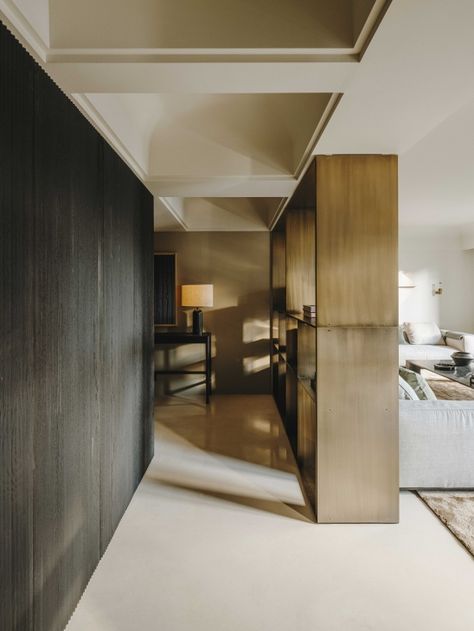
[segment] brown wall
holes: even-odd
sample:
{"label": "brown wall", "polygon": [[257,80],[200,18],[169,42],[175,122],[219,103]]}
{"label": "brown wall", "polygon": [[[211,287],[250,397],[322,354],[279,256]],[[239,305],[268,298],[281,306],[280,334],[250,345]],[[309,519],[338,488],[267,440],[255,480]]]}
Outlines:
{"label": "brown wall", "polygon": [[[269,232],[196,232],[192,233],[166,232],[155,234],[155,252],[177,252],[177,284],[210,283],[214,284],[214,308],[204,309],[204,327],[214,334],[214,351],[213,366],[215,391],[219,393],[270,393],[269,352]],[[158,353],[156,357],[157,365],[196,367],[202,355],[202,348],[191,346]],[[192,377],[175,377],[169,380],[168,387],[173,392],[191,382]],[[178,329],[185,328],[190,314],[181,309],[178,290]],[[164,377],[160,377],[157,382],[158,392],[165,387]],[[197,388],[189,391],[195,393],[200,392]]]}

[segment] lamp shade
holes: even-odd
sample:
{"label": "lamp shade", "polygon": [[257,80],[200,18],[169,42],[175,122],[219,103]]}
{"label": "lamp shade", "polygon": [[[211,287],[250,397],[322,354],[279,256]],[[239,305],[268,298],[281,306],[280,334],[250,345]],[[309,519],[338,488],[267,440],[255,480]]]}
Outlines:
{"label": "lamp shade", "polygon": [[398,287],[401,288],[413,288],[416,286],[415,285],[411,278],[406,274],[402,271],[398,271]]}
{"label": "lamp shade", "polygon": [[181,305],[184,307],[213,307],[213,284],[197,285],[182,285],[181,290]]}

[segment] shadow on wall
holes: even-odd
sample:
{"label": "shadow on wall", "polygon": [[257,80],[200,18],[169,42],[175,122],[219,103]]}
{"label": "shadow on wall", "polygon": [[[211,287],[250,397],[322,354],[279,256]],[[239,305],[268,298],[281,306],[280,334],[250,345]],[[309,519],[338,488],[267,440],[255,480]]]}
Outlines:
{"label": "shadow on wall", "polygon": [[[237,306],[208,310],[204,315],[205,328],[213,333],[212,355],[213,389],[219,393],[268,393],[270,380],[269,329],[270,325],[268,312],[260,312],[255,309],[256,305],[266,304],[267,292],[256,292],[239,298]],[[204,370],[204,347],[196,345],[184,346],[169,345],[154,352],[156,369]],[[192,384],[201,383],[200,390],[193,388],[192,393],[204,392],[203,377],[199,375],[157,375],[157,394],[176,394],[192,388]],[[181,314],[183,321],[179,328],[187,328],[192,310]]]}
{"label": "shadow on wall", "polygon": [[268,391],[270,377],[269,334],[269,313],[255,312],[255,306],[266,302],[267,292],[257,292],[240,297],[238,306],[214,310],[206,315],[209,329],[215,332],[216,355],[213,359],[216,391],[222,393],[235,393],[236,380],[242,384],[242,392],[261,391]]}
{"label": "shadow on wall", "polygon": [[[217,393],[234,394],[270,394],[270,337],[269,320],[270,274],[269,232],[170,232],[166,233],[155,233],[155,251],[177,252],[177,284],[209,283],[214,285],[214,308],[204,309],[204,327],[213,333],[213,385]],[[186,345],[178,347],[171,347],[155,352],[156,368],[199,370],[203,366],[204,348],[199,345]],[[161,376],[157,377],[157,394],[176,391],[200,380],[200,375],[183,376],[179,375]],[[191,309],[181,309],[178,290],[178,329],[183,330],[190,326]],[[192,393],[200,393],[197,387]]]}

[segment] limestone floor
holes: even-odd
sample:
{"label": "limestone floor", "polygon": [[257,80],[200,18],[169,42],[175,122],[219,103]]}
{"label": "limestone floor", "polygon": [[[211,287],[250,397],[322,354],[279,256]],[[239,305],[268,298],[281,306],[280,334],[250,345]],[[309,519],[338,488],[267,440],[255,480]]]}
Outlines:
{"label": "limestone floor", "polygon": [[157,437],[155,458],[122,520],[69,625],[67,631],[380,631],[472,631],[474,627],[474,561],[414,494],[401,493],[401,520],[399,525],[314,525],[305,518],[305,501],[298,484],[293,460],[270,396],[216,396],[208,409],[198,399],[172,398],[157,407]]}

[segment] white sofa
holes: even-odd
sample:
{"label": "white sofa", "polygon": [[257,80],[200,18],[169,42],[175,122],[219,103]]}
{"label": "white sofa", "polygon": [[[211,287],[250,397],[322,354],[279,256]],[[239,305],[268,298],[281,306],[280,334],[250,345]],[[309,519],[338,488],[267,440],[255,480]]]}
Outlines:
{"label": "white sofa", "polygon": [[441,401],[421,400],[417,401],[399,400],[400,418],[400,488],[409,489],[457,489],[474,488],[474,401]]}
{"label": "white sofa", "polygon": [[441,330],[443,344],[410,344],[405,336],[406,344],[399,344],[399,365],[405,366],[407,360],[431,360],[450,359],[453,352],[458,351],[464,351],[474,353],[474,335],[469,333],[453,331]]}

